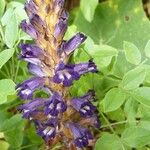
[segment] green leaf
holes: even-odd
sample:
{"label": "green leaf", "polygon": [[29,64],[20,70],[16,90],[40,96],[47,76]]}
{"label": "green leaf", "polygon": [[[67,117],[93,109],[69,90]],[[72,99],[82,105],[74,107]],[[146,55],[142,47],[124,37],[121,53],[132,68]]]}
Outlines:
{"label": "green leaf", "polygon": [[139,103],[136,101],[131,97],[130,97],[125,104],[124,109],[124,111],[126,115],[127,119],[129,123],[129,124],[134,125],[136,125],[136,116],[138,109]]}
{"label": "green leaf", "polygon": [[88,52],[93,59],[94,57],[94,61],[96,62],[98,68],[100,69],[104,67],[107,67],[110,63],[112,59],[113,56],[117,56],[118,52],[117,49],[114,48],[110,46],[106,45],[94,45],[93,49],[88,50]]}
{"label": "green leaf", "polygon": [[7,97],[8,95],[12,95],[16,93],[15,88],[16,85],[15,84],[12,80],[8,79],[3,79],[1,80],[0,81],[0,104],[2,104],[6,102],[7,102]]}
{"label": "green leaf", "polygon": [[132,64],[138,65],[141,61],[141,54],[138,48],[132,43],[128,42],[124,42],[123,49],[124,47],[125,53],[125,54],[127,61],[131,63]]}
{"label": "green leaf", "polygon": [[150,40],[149,40],[145,47],[145,53],[148,58],[150,58]]}
{"label": "green leaf", "polygon": [[0,140],[0,142],[1,150],[8,150],[9,146],[10,145],[6,142],[2,140]]}
{"label": "green leaf", "polygon": [[10,118],[5,120],[0,127],[0,132],[4,132],[15,129],[17,124],[20,124],[23,120],[21,114],[16,114],[18,115],[15,115]]}
{"label": "green leaf", "polygon": [[117,109],[122,105],[126,98],[126,96],[121,90],[117,88],[114,88],[112,89],[106,93],[106,94],[103,100],[104,111],[107,112],[113,111]]}
{"label": "green leaf", "polygon": [[146,129],[150,131],[150,121],[148,120],[144,120],[140,121],[140,122],[138,126],[142,128]]}
{"label": "green leaf", "polygon": [[42,145],[42,139],[38,134],[37,136],[36,130],[34,124],[32,124],[30,128],[28,128],[27,132],[26,130],[26,135],[30,140],[32,143],[37,144],[37,145],[41,143]]}
{"label": "green leaf", "polygon": [[84,16],[87,20],[87,21],[91,22],[93,20],[94,16],[95,10],[99,2],[98,0],[88,0],[88,2],[87,4],[87,0],[81,0],[80,7],[82,12]]}
{"label": "green leaf", "polygon": [[17,19],[18,23],[19,23],[23,20],[28,18],[26,13],[24,9],[24,5],[20,3],[19,4],[14,10],[14,13]]}
{"label": "green leaf", "polygon": [[11,146],[12,147],[17,147],[17,148],[21,146],[23,139],[23,132],[24,122],[21,115],[20,114],[16,114],[18,115],[15,115],[8,119],[4,121],[0,127],[0,131],[3,132],[6,140]]}
{"label": "green leaf", "polygon": [[0,54],[0,70],[4,64],[13,56],[15,50],[13,49],[5,49],[7,50],[3,50]]}
{"label": "green leaf", "polygon": [[23,134],[24,122],[21,116],[22,115],[18,115],[18,114],[14,116],[5,122],[4,121],[3,127],[5,138],[7,142],[12,146],[10,147],[14,147],[19,148],[22,144],[23,138]]}
{"label": "green leaf", "polygon": [[[0,111],[0,130],[1,128],[2,126],[6,119],[7,120],[9,116],[9,114],[8,113],[4,111]],[[1,132],[2,131],[0,131],[0,132]]]}
{"label": "green leaf", "polygon": [[118,108],[118,109],[112,112],[108,112],[107,115],[107,116],[110,120],[114,120],[119,122],[125,120],[125,114],[122,108]]}
{"label": "green leaf", "polygon": [[13,8],[11,8],[7,9],[7,10],[3,16],[1,20],[3,26],[5,26],[10,23],[11,18],[13,14],[13,10],[14,12]]}
{"label": "green leaf", "polygon": [[141,65],[145,68],[146,72],[145,82],[150,83],[150,65],[144,64],[145,65]]}
{"label": "green leaf", "polygon": [[92,51],[88,51],[94,58],[99,57],[97,58],[101,58],[108,57],[117,56],[118,52],[117,49],[114,48],[108,45],[94,45],[94,48],[90,50]]}
{"label": "green leaf", "polygon": [[122,148],[122,147],[119,137],[115,135],[107,133],[103,133],[103,134],[97,141],[95,146],[95,150],[101,150],[99,149],[104,150],[121,150]]}
{"label": "green leaf", "polygon": [[139,88],[135,91],[131,93],[132,95],[132,97],[135,97],[133,98],[142,104],[147,106],[150,107],[150,87],[142,87],[140,88]]}
{"label": "green leaf", "polygon": [[146,74],[146,72],[144,68],[142,67],[138,67],[136,68],[132,70],[131,70],[125,74],[122,81],[120,85],[121,86],[125,89],[127,90],[131,90],[136,88],[139,87],[140,84],[144,81]]}
{"label": "green leaf", "polygon": [[76,30],[77,32],[77,27],[74,25],[70,25],[72,26],[69,26],[66,33],[65,32],[65,37],[63,38],[67,40],[71,38],[75,35]]}
{"label": "green leaf", "polygon": [[[105,43],[118,49],[122,49],[122,41],[128,41],[135,44],[140,50],[144,49],[145,45],[150,38],[150,34],[146,34],[150,31],[150,23],[143,9],[143,5],[141,0],[133,0],[135,1],[127,0],[110,0],[112,1],[107,1],[103,3],[100,3],[96,9],[93,21],[89,22],[84,18],[83,13],[79,10],[78,9],[77,14],[75,20],[75,24],[77,27],[79,31],[81,31],[92,38],[96,44],[103,43]],[[86,1],[87,3],[84,5],[88,5],[88,2]]]}
{"label": "green leaf", "polygon": [[145,145],[150,144],[150,139],[149,141],[150,137],[150,131],[142,128],[140,127],[128,127],[130,128],[126,128],[124,132],[123,131],[122,136],[121,138],[124,143],[129,146],[133,148],[133,147],[138,148],[136,147],[141,147]]}
{"label": "green leaf", "polygon": [[12,48],[14,45],[18,37],[18,23],[15,15],[14,13],[11,17],[10,21],[9,19],[9,24],[6,25],[5,34],[5,39],[6,45],[10,48]]}
{"label": "green leaf", "polygon": [[0,19],[2,15],[3,15],[6,3],[5,0],[0,0]]}

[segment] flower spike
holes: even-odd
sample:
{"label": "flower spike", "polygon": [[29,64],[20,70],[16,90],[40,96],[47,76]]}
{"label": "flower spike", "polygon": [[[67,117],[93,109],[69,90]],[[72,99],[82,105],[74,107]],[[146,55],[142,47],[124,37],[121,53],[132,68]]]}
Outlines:
{"label": "flower spike", "polygon": [[[74,81],[80,79],[80,77],[88,73],[97,73],[97,68],[95,64],[92,60],[77,64],[73,64],[68,61],[73,52],[83,44],[87,37],[82,33],[78,33],[68,40],[64,40],[64,36],[67,30],[69,14],[64,9],[65,0],[28,0],[25,4],[25,9],[29,18],[28,21],[23,20],[20,26],[24,32],[25,32],[33,38],[35,44],[20,44],[21,53],[20,55],[20,59],[25,60],[28,64],[28,70],[34,77],[25,81],[17,86],[18,95],[21,99],[28,100],[17,109],[23,113],[23,118],[28,119],[34,123],[38,135],[42,137],[47,147],[52,148],[58,143],[62,143],[62,147],[75,150],[87,147],[91,141],[95,141],[94,136],[91,131],[91,127],[96,128],[100,128],[100,122],[98,117],[96,108],[93,104],[95,95],[92,90],[80,97],[72,97],[69,93],[69,87],[72,86]],[[48,96],[48,98],[34,97],[36,90],[43,90]]]}

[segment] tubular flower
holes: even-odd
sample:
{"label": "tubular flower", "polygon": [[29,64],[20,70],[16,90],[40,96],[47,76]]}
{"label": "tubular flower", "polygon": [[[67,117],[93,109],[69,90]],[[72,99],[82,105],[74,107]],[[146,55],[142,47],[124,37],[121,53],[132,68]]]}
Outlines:
{"label": "tubular flower", "polygon": [[[36,44],[20,44],[21,53],[19,58],[27,62],[29,72],[35,76],[25,81],[17,86],[18,96],[26,102],[17,109],[22,112],[24,118],[28,119],[34,123],[37,131],[37,134],[43,138],[47,146],[53,148],[59,141],[65,149],[74,149],[83,148],[89,146],[94,146],[90,144],[91,141],[95,141],[94,137],[91,132],[91,126],[95,128],[100,128],[100,123],[97,114],[96,108],[93,104],[94,98],[94,92],[90,91],[81,97],[77,97],[71,98],[69,94],[69,88],[75,80],[79,80],[81,76],[89,72],[93,73],[97,73],[97,68],[95,64],[92,60],[85,62],[77,64],[72,64],[68,62],[70,55],[85,41],[87,37],[82,33],[78,33],[66,42],[63,38],[67,30],[67,23],[69,15],[64,9],[64,0],[28,0],[25,5],[25,9],[29,17],[29,20],[23,20],[21,24],[22,30],[31,36],[34,40]],[[42,90],[48,94],[48,98],[35,98],[35,91]]]}

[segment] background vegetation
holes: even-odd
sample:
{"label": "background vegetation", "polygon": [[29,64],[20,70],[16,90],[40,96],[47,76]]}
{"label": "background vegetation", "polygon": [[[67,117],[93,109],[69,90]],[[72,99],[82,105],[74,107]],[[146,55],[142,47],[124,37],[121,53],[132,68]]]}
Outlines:
{"label": "background vegetation", "polygon": [[[76,81],[70,92],[72,95],[79,96],[83,94],[89,89],[94,89],[96,92],[96,96],[97,100],[96,105],[99,111],[102,125],[98,135],[98,140],[95,147],[95,150],[150,150],[150,22],[147,16],[150,14],[148,1],[144,1],[144,6],[141,0],[109,0],[105,1],[91,0],[71,1],[67,0],[66,8],[70,10],[70,18],[68,31],[64,38],[68,39],[76,32],[80,31],[86,34],[88,38],[84,45],[78,49],[76,53],[72,57],[71,61],[78,62],[82,62],[93,58],[97,65],[100,72],[99,74],[89,74]],[[21,41],[25,41],[32,42],[29,36],[22,32],[19,27],[20,21],[28,17],[27,16],[24,10],[24,0],[0,0],[0,150],[19,150],[23,149],[28,150],[40,150],[44,149],[44,145],[42,139],[36,135],[34,127],[32,124],[21,118],[21,116],[16,108],[23,102],[16,96],[15,85],[32,76],[27,71],[26,63],[18,59],[19,50],[18,45]]]}

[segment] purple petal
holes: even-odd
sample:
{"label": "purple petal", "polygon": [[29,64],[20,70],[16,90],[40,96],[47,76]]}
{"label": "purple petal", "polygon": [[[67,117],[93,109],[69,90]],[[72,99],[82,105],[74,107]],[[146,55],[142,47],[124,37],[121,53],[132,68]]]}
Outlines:
{"label": "purple petal", "polygon": [[25,7],[25,9],[28,15],[29,16],[34,13],[34,15],[37,11],[37,7],[35,3],[34,4],[33,0],[28,1],[30,2],[26,2]]}
{"label": "purple petal", "polygon": [[44,53],[43,55],[43,50],[37,46],[36,45],[26,44],[22,44],[24,43],[20,44],[20,46],[18,47],[20,47],[22,51],[21,52],[21,56],[26,57],[40,57],[42,55],[43,57]]}
{"label": "purple petal", "polygon": [[63,0],[55,0],[54,3],[54,5],[55,9],[60,10],[63,8],[64,4],[65,1]]}
{"label": "purple petal", "polygon": [[23,111],[23,117],[28,119],[37,113],[38,113],[39,109],[39,108],[43,107],[45,103],[45,99],[40,98],[36,98],[38,99],[33,100],[26,104],[21,105],[18,109],[18,110]]}
{"label": "purple petal", "polygon": [[41,123],[37,130],[37,133],[46,141],[47,141],[55,137],[57,130],[56,129],[58,125],[58,121],[57,118],[54,118],[50,119],[45,125],[44,123],[41,127]]}
{"label": "purple petal", "polygon": [[54,92],[52,96],[50,98],[46,103],[45,114],[48,115],[54,116],[58,116],[59,113],[62,113],[66,111],[67,107],[67,106],[60,95],[56,92]]}
{"label": "purple petal", "polygon": [[68,56],[70,54],[76,49],[85,41],[87,37],[83,34],[82,33],[78,33],[63,45],[63,50]]}
{"label": "purple petal", "polygon": [[90,60],[88,63],[82,63],[75,65],[74,70],[74,71],[80,73],[78,74],[82,75],[89,72],[96,73],[97,72],[97,68],[94,62]]}
{"label": "purple petal", "polygon": [[16,89],[18,90],[18,95],[23,99],[32,99],[33,93],[34,91],[43,87],[45,83],[45,79],[40,77],[33,77],[35,78],[30,78],[32,79],[27,80],[24,82],[18,85],[17,85]]}
{"label": "purple petal", "polygon": [[30,63],[28,65],[28,69],[31,74],[32,72],[32,74],[37,76],[42,77],[46,76],[44,72],[42,71],[41,67]]}
{"label": "purple petal", "polygon": [[93,63],[95,62],[90,61],[87,63],[82,63],[73,65],[75,64],[69,64],[65,65],[65,64],[61,62],[57,67],[55,71],[55,76],[54,74],[53,81],[56,83],[61,83],[65,86],[71,86],[74,80],[78,80],[80,77],[82,75],[89,72],[93,72],[91,73],[97,72],[97,69],[95,64]]}
{"label": "purple petal", "polygon": [[56,25],[54,33],[54,37],[58,40],[62,40],[62,38],[63,38],[65,33],[67,29],[67,21],[66,20],[64,21],[65,20],[60,20]]}
{"label": "purple petal", "polygon": [[89,95],[93,93],[89,93],[88,91],[88,93],[81,97],[72,99],[71,104],[73,107],[75,109],[79,112],[82,117],[86,117],[93,116],[94,112],[95,114],[96,108],[90,101],[89,102],[90,98],[94,98]]}
{"label": "purple petal", "polygon": [[26,61],[36,65],[41,65],[42,63],[40,59],[44,59],[44,52],[39,47],[35,45],[26,44],[22,44],[18,47],[20,47],[22,51],[21,52],[20,58]]}
{"label": "purple petal", "polygon": [[42,31],[45,26],[45,24],[43,20],[36,14],[32,14],[32,16],[30,18],[30,22],[38,32],[42,32]]}
{"label": "purple petal", "polygon": [[75,123],[70,123],[69,126],[71,130],[74,137],[74,142],[76,146],[80,148],[84,148],[84,147],[88,146],[89,143],[88,140],[91,140],[93,136],[92,135],[88,130],[89,129],[83,128],[77,124]]}
{"label": "purple petal", "polygon": [[26,20],[23,20],[21,24],[21,26],[22,30],[32,37],[32,38],[37,39],[38,35],[38,33],[35,29],[31,24],[27,24]]}
{"label": "purple petal", "polygon": [[91,125],[99,129],[101,125],[99,118],[95,115],[90,118],[89,119]]}

